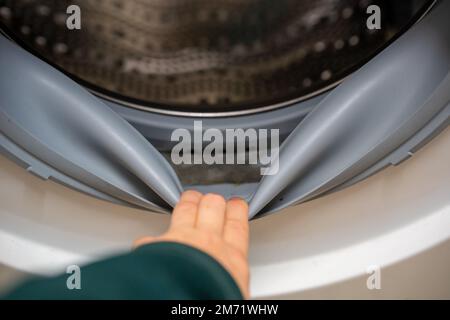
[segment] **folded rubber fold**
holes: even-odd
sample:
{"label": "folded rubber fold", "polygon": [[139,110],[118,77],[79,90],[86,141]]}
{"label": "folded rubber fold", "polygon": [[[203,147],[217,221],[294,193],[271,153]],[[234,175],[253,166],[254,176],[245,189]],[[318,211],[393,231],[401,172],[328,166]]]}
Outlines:
{"label": "folded rubber fold", "polygon": [[353,74],[327,96],[294,130],[281,146],[278,165],[279,171],[275,176],[264,176],[250,203],[250,217],[254,216],[263,209],[268,210],[281,198],[286,205],[302,202],[322,194],[361,173],[402,144],[405,140],[424,126],[448,104],[450,95],[450,23],[448,17],[450,10],[450,2],[444,1],[430,14],[377,56]]}
{"label": "folded rubber fold", "polygon": [[0,38],[0,69],[3,75],[0,79],[0,126],[2,134],[50,166],[87,185],[131,204],[157,211],[166,211],[178,201],[182,187],[172,167],[154,147],[135,129],[99,99],[61,73],[4,38]]}

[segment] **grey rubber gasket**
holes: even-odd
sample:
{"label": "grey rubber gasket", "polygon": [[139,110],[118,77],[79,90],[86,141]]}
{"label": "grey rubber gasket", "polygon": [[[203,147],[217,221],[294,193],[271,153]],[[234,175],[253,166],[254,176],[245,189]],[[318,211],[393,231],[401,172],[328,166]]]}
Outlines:
{"label": "grey rubber gasket", "polygon": [[[391,163],[398,163],[448,124],[450,91],[450,22],[447,17],[450,12],[450,2],[444,1],[438,4],[424,19],[325,97],[317,100],[318,105],[300,123],[283,143],[280,152],[280,170],[275,176],[265,176],[258,186],[244,186],[239,192],[250,201],[250,217],[260,214],[267,214],[342,188],[362,179]],[[102,199],[165,213],[175,205],[183,188],[170,165],[142,135],[109,106],[67,77],[4,38],[0,38],[0,129],[0,150],[43,178],[51,178]],[[236,195],[232,185],[215,186],[218,192],[228,195]]]}
{"label": "grey rubber gasket", "polygon": [[54,169],[19,147],[5,136],[0,133],[0,152],[16,163],[27,170],[27,171],[44,180],[53,180],[64,185],[100,199],[123,205],[131,205],[131,204],[120,200],[109,195],[101,192],[70,177]]}
{"label": "grey rubber gasket", "polygon": [[367,178],[373,175],[391,165],[399,165],[414,155],[418,150],[442,131],[450,124],[450,104],[449,104],[423,128],[407,141],[388,155],[364,171],[341,184],[321,194],[313,195],[305,199],[296,201],[296,194],[291,195],[283,193],[280,194],[271,201],[255,218],[259,218],[268,215],[288,206],[294,205],[314,199],[341,190]]}
{"label": "grey rubber gasket", "polygon": [[0,68],[4,76],[0,77],[0,122],[1,132],[10,140],[51,167],[92,188],[134,205],[158,211],[164,211],[177,202],[182,188],[172,168],[162,156],[140,133],[97,98],[65,76],[4,38],[0,38]]}
{"label": "grey rubber gasket", "polygon": [[[263,209],[271,211],[318,196],[342,184],[365,171],[397,148],[412,135],[422,128],[448,104],[450,97],[450,24],[448,17],[450,10],[450,3],[443,1],[430,14],[389,47],[355,73],[333,91],[302,121],[281,146],[279,161],[279,171],[275,176],[264,176],[250,204],[250,215],[254,216]],[[279,195],[282,205],[273,203],[273,199]]]}

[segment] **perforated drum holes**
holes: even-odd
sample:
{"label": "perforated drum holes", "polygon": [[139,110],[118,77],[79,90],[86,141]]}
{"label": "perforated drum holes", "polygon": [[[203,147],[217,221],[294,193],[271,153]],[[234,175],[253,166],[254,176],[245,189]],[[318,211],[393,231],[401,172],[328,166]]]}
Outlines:
{"label": "perforated drum holes", "polygon": [[[118,1],[93,0],[0,0],[0,20],[6,33],[33,52],[57,66],[95,92],[130,106],[150,107],[152,111],[203,112],[214,113],[248,111],[278,107],[313,96],[337,83],[367,61],[390,40],[418,18],[418,13],[431,1],[397,0],[344,0],[340,1],[326,0],[311,1],[307,0],[247,0],[225,1],[194,0],[178,1],[153,0],[141,1],[136,0]],[[368,16],[367,10],[370,5],[377,5],[381,11],[382,29],[368,30],[366,24]],[[74,12],[67,9],[72,6],[80,8],[82,25],[72,30],[67,30],[67,20]]]}

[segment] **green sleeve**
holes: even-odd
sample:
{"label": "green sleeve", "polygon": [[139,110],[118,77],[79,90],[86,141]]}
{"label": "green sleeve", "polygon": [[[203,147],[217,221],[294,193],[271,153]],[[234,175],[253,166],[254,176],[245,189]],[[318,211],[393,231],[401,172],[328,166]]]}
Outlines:
{"label": "green sleeve", "polygon": [[28,281],[7,295],[5,299],[244,299],[237,285],[228,272],[214,259],[201,251],[189,246],[172,242],[161,242],[143,246],[128,254],[113,257],[82,267],[80,281],[81,289],[68,290],[66,282],[70,274],[63,274],[59,276],[50,278],[40,278]]}

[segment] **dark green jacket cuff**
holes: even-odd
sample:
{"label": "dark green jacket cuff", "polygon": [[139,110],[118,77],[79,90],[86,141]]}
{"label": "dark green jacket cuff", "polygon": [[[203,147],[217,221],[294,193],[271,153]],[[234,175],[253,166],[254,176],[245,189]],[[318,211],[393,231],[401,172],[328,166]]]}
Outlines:
{"label": "dark green jacket cuff", "polygon": [[51,278],[41,278],[27,281],[4,298],[9,299],[244,299],[237,285],[229,273],[214,259],[201,251],[189,246],[172,242],[161,242],[143,246],[128,254],[113,257],[82,267],[80,279],[81,289],[68,290],[67,281],[70,274],[65,274]]}

